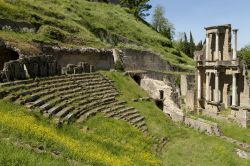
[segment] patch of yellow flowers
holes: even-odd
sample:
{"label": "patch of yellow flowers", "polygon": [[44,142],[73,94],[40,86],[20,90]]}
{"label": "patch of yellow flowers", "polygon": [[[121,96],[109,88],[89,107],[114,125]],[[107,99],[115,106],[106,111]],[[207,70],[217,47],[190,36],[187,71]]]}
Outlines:
{"label": "patch of yellow flowers", "polygon": [[0,111],[0,124],[9,128],[16,129],[21,133],[25,134],[26,133],[30,133],[41,139],[51,140],[56,143],[63,144],[73,155],[86,161],[93,162],[98,162],[104,165],[112,165],[116,166],[123,165],[133,165],[133,160],[139,159],[137,161],[143,161],[147,165],[159,165],[158,160],[148,152],[144,152],[136,153],[136,156],[133,156],[133,159],[128,156],[116,156],[106,151],[93,142],[80,142],[80,141],[70,137],[57,132],[55,129],[46,126],[38,123],[36,119],[33,117],[20,112],[10,113],[6,111]]}

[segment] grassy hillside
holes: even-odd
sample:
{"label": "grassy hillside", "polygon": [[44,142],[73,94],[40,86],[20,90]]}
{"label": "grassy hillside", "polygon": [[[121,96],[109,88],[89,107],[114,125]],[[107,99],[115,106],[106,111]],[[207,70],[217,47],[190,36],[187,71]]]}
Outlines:
{"label": "grassy hillside", "polygon": [[13,1],[5,0],[0,0],[0,18],[5,19],[9,19],[15,21],[25,21],[37,27],[37,31],[32,32],[28,30],[14,31],[7,27],[0,31],[0,36],[14,45],[21,49],[36,52],[36,48],[33,46],[34,42],[59,45],[70,47],[77,47],[82,46],[87,47],[108,48],[113,47],[128,48],[132,48],[152,51],[160,55],[172,64],[181,68],[192,68],[193,61],[184,54],[172,48],[172,44],[169,40],[153,30],[142,22],[136,20],[129,10],[116,5],[101,3],[90,2],[83,0],[17,0]]}
{"label": "grassy hillside", "polygon": [[[45,119],[39,114],[29,113],[26,108],[0,100],[0,144],[1,150],[7,153],[0,153],[0,161],[1,165],[13,165],[17,164],[24,165],[32,165],[36,162],[37,165],[84,165],[84,164],[95,165],[185,165],[249,165],[249,160],[245,160],[238,157],[234,150],[235,146],[224,141],[214,136],[208,136],[186,127],[180,124],[175,124],[159,110],[152,101],[133,102],[132,99],[140,97],[147,97],[147,95],[131,78],[123,76],[122,73],[114,72],[103,72],[109,77],[115,81],[115,85],[121,94],[119,98],[128,102],[128,105],[133,106],[138,109],[145,118],[149,130],[149,134],[158,137],[168,137],[169,141],[163,149],[161,153],[156,153],[154,149],[155,143],[150,135],[145,135],[135,128],[122,121],[106,118],[101,115],[97,115],[86,122],[82,124],[74,124],[58,128]],[[46,151],[46,153],[42,153],[36,150],[38,149]],[[55,156],[55,152],[60,155]]]}

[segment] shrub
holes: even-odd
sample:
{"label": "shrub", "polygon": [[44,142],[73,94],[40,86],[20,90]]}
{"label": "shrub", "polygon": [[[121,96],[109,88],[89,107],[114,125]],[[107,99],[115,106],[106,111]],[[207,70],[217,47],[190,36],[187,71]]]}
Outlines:
{"label": "shrub", "polygon": [[63,31],[57,28],[51,26],[45,25],[46,26],[41,26],[39,29],[38,33],[40,33],[49,38],[54,40],[63,41],[66,39],[66,34],[67,36],[66,32]]}

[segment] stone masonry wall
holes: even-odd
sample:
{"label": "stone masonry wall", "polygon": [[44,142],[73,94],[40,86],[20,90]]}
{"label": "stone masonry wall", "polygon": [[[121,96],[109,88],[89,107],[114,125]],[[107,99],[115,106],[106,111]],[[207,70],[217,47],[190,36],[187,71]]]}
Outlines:
{"label": "stone masonry wall", "polygon": [[84,48],[69,48],[55,47],[43,46],[42,48],[42,52],[49,55],[53,55],[58,62],[58,63],[61,67],[65,67],[69,64],[73,64],[76,65],[80,62],[85,62],[95,67],[96,70],[107,70],[114,69],[114,64],[113,51],[111,50],[104,49]]}
{"label": "stone masonry wall", "polygon": [[152,70],[157,71],[168,70],[172,70],[172,69],[171,65],[167,63],[167,62],[160,58],[160,56],[150,52],[146,51],[142,51],[130,49],[122,49],[123,53],[123,54],[121,57],[122,60],[124,65],[125,70]]}
{"label": "stone masonry wall", "polygon": [[4,68],[2,72],[1,80],[0,81],[8,81],[21,80],[29,78],[44,77],[58,75],[61,73],[61,69],[56,60],[53,56],[32,56],[30,57],[24,57],[20,59],[16,60],[12,60],[4,64]]}

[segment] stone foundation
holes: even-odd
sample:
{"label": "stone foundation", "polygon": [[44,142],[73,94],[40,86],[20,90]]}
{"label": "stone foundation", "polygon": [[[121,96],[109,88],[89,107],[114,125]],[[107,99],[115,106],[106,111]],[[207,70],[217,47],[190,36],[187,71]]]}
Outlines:
{"label": "stone foundation", "polygon": [[240,126],[241,124],[241,126],[246,128],[250,126],[250,109],[246,109],[242,108],[238,110],[233,109],[231,112],[231,116],[230,117],[236,121]]}
{"label": "stone foundation", "polygon": [[193,119],[189,117],[185,117],[184,124],[190,127],[198,130],[202,132],[205,132],[211,135],[221,136],[221,132],[217,124],[209,121],[203,120],[205,119]]}
{"label": "stone foundation", "polygon": [[173,121],[177,122],[181,122],[188,126],[189,127],[199,130],[200,132],[204,132],[211,135],[221,136],[222,134],[219,127],[216,123],[202,119],[197,119],[185,116],[183,112],[179,111],[163,111],[170,116]]}
{"label": "stone foundation", "polygon": [[94,72],[94,66],[93,66],[89,64],[84,62],[80,62],[80,63],[77,64],[79,65],[69,64],[68,64],[66,68],[65,66],[62,70],[62,74],[67,74],[65,75],[72,74],[77,74],[86,73],[90,73]]}

